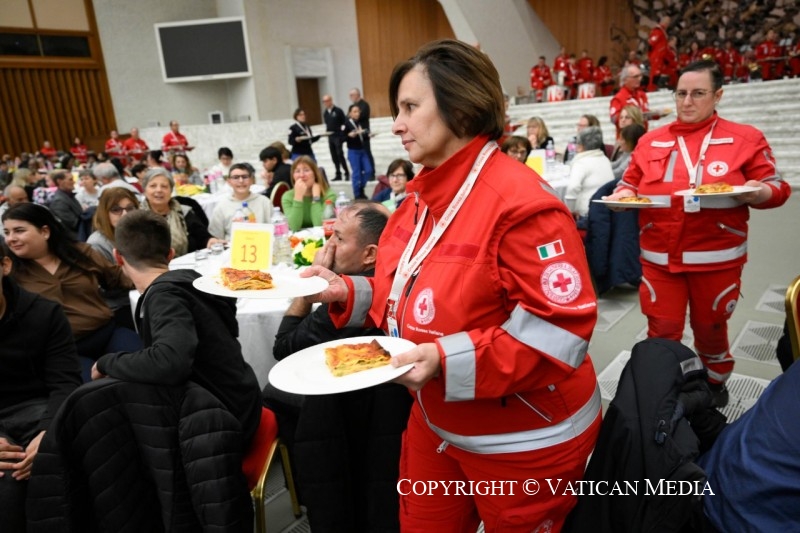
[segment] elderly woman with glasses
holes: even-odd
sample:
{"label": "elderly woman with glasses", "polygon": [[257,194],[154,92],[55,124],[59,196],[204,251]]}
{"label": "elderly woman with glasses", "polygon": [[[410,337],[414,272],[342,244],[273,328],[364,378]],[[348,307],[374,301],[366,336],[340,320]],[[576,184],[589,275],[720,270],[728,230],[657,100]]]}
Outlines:
{"label": "elderly woman with glasses", "polygon": [[614,179],[611,163],[605,154],[602,131],[598,126],[592,126],[583,129],[577,133],[576,155],[571,165],[567,188],[565,194],[565,198],[578,223],[578,228],[585,228],[585,220],[588,215],[590,201],[595,192],[603,185]]}
{"label": "elderly woman with glasses", "polygon": [[189,252],[208,247],[217,242],[223,242],[210,234],[198,215],[193,212],[191,207],[183,205],[173,198],[174,181],[169,171],[161,167],[154,167],[147,171],[141,183],[145,198],[142,207],[165,217],[171,229],[172,246],[177,256],[183,255]]}
{"label": "elderly woman with glasses", "polygon": [[255,215],[255,223],[270,223],[272,214],[272,205],[269,199],[264,195],[251,192],[250,188],[254,181],[255,170],[249,163],[238,163],[231,166],[226,179],[232,191],[230,196],[220,201],[215,208],[209,224],[209,232],[216,238],[227,240],[231,239],[231,227],[238,210],[243,210],[243,204],[247,204],[247,208]]}
{"label": "elderly woman with glasses", "polygon": [[[716,62],[704,60],[689,64],[681,73],[675,93],[678,120],[643,136],[632,154],[628,168],[610,200],[637,196],[664,205],[650,209],[642,209],[639,215],[641,259],[644,280],[640,287],[641,310],[648,317],[648,336],[678,340],[682,338],[688,304],[696,351],[706,366],[717,406],[722,407],[729,401],[724,385],[735,365],[729,350],[727,324],[739,299],[742,269],[747,259],[747,239],[749,208],[766,209],[777,207],[786,202],[791,189],[778,173],[772,151],[762,132],[751,126],[730,122],[719,116],[715,108],[723,94],[723,76]],[[685,192],[701,185],[721,182],[733,187],[734,195],[706,197]]]}
{"label": "elderly woman with glasses", "polygon": [[392,212],[395,211],[407,196],[406,187],[407,183],[414,177],[413,166],[410,161],[403,159],[396,159],[390,163],[387,171],[387,175],[389,182],[389,188],[384,189],[377,194],[373,196],[373,201],[380,202]]}

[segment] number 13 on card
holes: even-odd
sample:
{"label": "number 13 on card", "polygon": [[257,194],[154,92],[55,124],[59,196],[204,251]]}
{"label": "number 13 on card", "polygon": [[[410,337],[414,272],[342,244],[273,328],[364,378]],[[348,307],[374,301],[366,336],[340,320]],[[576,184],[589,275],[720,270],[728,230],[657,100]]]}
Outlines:
{"label": "number 13 on card", "polygon": [[232,225],[231,252],[231,266],[236,269],[253,270],[268,270],[272,264],[273,224],[254,224],[250,223],[242,224],[237,224]]}

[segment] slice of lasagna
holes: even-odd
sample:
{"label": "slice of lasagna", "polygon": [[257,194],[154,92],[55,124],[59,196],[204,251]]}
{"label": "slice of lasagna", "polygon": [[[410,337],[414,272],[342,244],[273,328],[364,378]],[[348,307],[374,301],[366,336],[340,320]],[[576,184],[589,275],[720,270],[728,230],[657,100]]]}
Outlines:
{"label": "slice of lasagna", "polygon": [[717,183],[702,184],[696,188],[694,192],[697,194],[722,193],[734,192],[733,186],[727,183],[723,182],[715,182]]}
{"label": "slice of lasagna", "polygon": [[272,276],[268,273],[257,270],[242,270],[224,267],[220,271],[220,276],[223,286],[232,290],[261,290],[270,289],[274,287]]}
{"label": "slice of lasagna", "polygon": [[373,368],[388,365],[392,356],[375,340],[369,343],[347,344],[325,348],[326,364],[333,375],[338,377]]}
{"label": "slice of lasagna", "polygon": [[648,198],[644,197],[638,197],[635,196],[631,197],[624,197],[619,200],[620,202],[629,203],[633,203],[648,204],[653,202]]}

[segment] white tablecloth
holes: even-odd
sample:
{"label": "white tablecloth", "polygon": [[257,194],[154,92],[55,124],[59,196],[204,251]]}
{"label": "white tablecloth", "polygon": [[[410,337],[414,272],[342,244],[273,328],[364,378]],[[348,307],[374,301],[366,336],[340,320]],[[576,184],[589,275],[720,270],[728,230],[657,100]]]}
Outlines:
{"label": "white tablecloth", "polygon": [[[236,316],[239,324],[239,340],[244,358],[252,367],[262,388],[267,384],[269,371],[276,363],[273,354],[273,349],[275,337],[282,319],[290,303],[290,299],[238,299]],[[229,260],[228,252],[217,256],[209,255],[208,259],[196,260],[194,252],[174,259],[170,264],[170,269],[191,268],[203,274],[217,271],[222,264],[228,264]],[[131,307],[134,311],[140,294],[136,290],[130,292]]]}
{"label": "white tablecloth", "polygon": [[567,187],[570,169],[569,165],[557,162],[553,166],[553,167],[546,170],[543,177],[556,192],[561,200],[563,201]]}

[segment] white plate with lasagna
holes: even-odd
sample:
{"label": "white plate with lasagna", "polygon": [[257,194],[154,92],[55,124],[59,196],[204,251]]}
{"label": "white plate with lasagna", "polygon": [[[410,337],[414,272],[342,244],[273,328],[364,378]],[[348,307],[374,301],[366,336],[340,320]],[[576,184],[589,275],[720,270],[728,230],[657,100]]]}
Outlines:
{"label": "white plate with lasagna", "polygon": [[329,284],[327,280],[317,276],[305,278],[290,274],[271,274],[272,282],[272,288],[234,290],[223,285],[220,273],[202,276],[193,280],[193,286],[203,292],[215,295],[236,298],[275,299],[301,297],[319,293],[328,288]]}
{"label": "white plate with lasagna", "polygon": [[745,186],[732,186],[732,190],[720,192],[697,192],[697,189],[689,189],[678,191],[675,194],[679,196],[688,196],[711,197],[728,197],[741,195],[746,193],[758,191],[759,187]]}
{"label": "white plate with lasagna", "polygon": [[[408,351],[416,346],[413,342],[404,339],[391,337],[366,336],[341,339],[316,345],[297,352],[278,362],[271,370],[268,377],[270,384],[279,389],[291,393],[309,395],[333,394],[363,389],[384,383],[396,378],[411,370],[413,363],[396,368],[386,361],[380,366],[357,371],[336,377],[327,362],[326,349],[337,349],[345,345],[362,347],[376,341],[385,352],[392,356]],[[346,368],[342,371],[351,371],[352,367]],[[352,360],[362,359],[357,357]]]}
{"label": "white plate with lasagna", "polygon": [[641,208],[664,207],[666,204],[659,202],[625,201],[616,201],[599,199],[597,200],[592,200],[593,203],[599,203],[610,207],[633,208],[641,209]]}

